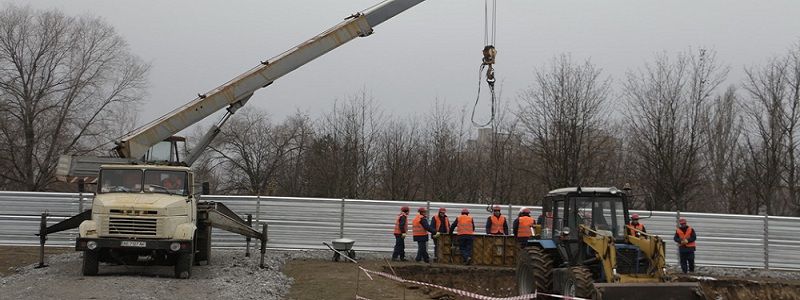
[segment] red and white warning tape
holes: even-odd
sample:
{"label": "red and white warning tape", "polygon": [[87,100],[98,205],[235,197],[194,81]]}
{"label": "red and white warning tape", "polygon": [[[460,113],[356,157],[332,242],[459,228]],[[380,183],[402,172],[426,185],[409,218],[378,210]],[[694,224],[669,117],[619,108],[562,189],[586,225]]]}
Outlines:
{"label": "red and white warning tape", "polygon": [[[568,296],[564,296],[537,292],[530,294],[508,297],[491,297],[457,289],[433,284],[429,283],[409,280],[387,273],[369,270],[359,266],[360,269],[372,279],[368,274],[373,274],[379,276],[398,282],[411,284],[425,286],[447,291],[458,295],[481,300],[522,300],[535,299],[539,296],[543,296],[571,300],[590,300],[588,299]],[[356,296],[356,299],[370,300],[360,296]]]}

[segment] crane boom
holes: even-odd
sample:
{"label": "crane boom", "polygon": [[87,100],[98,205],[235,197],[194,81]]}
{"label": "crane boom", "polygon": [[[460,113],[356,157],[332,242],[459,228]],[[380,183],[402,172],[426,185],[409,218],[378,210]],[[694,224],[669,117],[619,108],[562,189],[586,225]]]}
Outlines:
{"label": "crane boom", "polygon": [[[188,103],[137,129],[120,139],[115,149],[120,157],[137,159],[141,157],[154,145],[224,108],[236,105],[241,106],[256,91],[267,86],[281,77],[336,48],[356,38],[371,35],[373,27],[424,1],[425,0],[388,0],[369,9],[351,16],[335,26],[287,51],[266,61],[220,86],[196,98]],[[204,149],[196,149],[193,151],[201,151]]]}

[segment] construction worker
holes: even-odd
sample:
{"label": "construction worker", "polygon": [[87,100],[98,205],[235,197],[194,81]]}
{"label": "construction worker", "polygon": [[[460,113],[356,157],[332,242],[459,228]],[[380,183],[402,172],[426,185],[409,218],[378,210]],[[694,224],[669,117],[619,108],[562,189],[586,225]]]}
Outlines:
{"label": "construction worker", "polygon": [[461,210],[461,214],[451,225],[450,233],[452,234],[457,230],[459,244],[459,248],[465,265],[470,265],[472,261],[472,249],[474,238],[473,234],[474,234],[475,227],[473,219],[469,214],[469,210],[465,208]]}
{"label": "construction worker", "polygon": [[420,207],[418,210],[418,214],[412,222],[412,226],[413,240],[418,243],[418,248],[417,255],[415,259],[416,262],[424,261],[425,263],[429,263],[430,261],[427,250],[428,233],[436,233],[433,229],[429,224],[427,217],[427,209],[424,207]]}
{"label": "construction worker", "polygon": [[403,206],[400,213],[397,217],[395,223],[394,229],[395,243],[394,250],[392,256],[392,260],[397,262],[398,258],[401,261],[406,261],[405,256],[405,246],[404,241],[408,228],[408,224],[407,219],[409,211],[409,206]]}
{"label": "construction worker", "polygon": [[533,235],[534,231],[533,227],[535,223],[534,219],[530,215],[530,209],[524,208],[522,212],[521,211],[521,216],[516,219],[513,224],[513,234],[517,239],[520,246],[524,248],[527,244],[527,242]]}
{"label": "construction worker", "polygon": [[640,232],[646,232],[645,226],[639,222],[640,216],[637,214],[632,214],[631,217],[631,222],[627,226],[628,231],[628,235],[630,235],[638,237],[640,236]]}
{"label": "construction worker", "polygon": [[[450,225],[449,220],[446,214],[446,208],[442,207],[438,209],[438,214],[432,217],[431,222],[430,222],[435,232],[433,236],[434,239],[438,239],[441,233],[445,233],[446,234],[450,232]],[[436,261],[438,260],[438,244],[435,240],[434,245],[434,256],[433,260]]]}
{"label": "construction worker", "polygon": [[694,272],[695,263],[694,265],[696,245],[696,233],[692,227],[688,226],[687,222],[685,218],[679,218],[679,225],[674,236],[674,241],[679,244],[679,254],[681,269],[684,274],[688,272]]}
{"label": "construction worker", "polygon": [[508,226],[505,217],[501,213],[501,209],[499,205],[495,205],[492,210],[493,214],[487,218],[486,227],[486,233],[490,235],[508,235]]}

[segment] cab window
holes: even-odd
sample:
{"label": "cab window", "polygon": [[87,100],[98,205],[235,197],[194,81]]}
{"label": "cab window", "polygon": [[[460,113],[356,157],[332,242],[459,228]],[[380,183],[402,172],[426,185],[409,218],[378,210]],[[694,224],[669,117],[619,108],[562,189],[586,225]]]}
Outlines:
{"label": "cab window", "polygon": [[144,191],[150,193],[161,193],[183,195],[188,195],[187,180],[187,172],[180,171],[158,170],[146,170],[144,178]]}
{"label": "cab window", "polygon": [[115,193],[119,192],[124,193],[138,193],[142,191],[142,171],[133,169],[102,169],[100,175],[100,182],[99,187],[100,193]]}

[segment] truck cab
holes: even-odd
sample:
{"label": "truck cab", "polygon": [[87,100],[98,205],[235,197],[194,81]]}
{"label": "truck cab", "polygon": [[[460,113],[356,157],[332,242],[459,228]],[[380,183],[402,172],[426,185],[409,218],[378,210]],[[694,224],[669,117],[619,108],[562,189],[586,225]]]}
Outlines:
{"label": "truck cab", "polygon": [[96,194],[92,206],[91,219],[82,222],[79,226],[79,236],[76,242],[76,250],[84,252],[83,275],[97,275],[99,262],[128,265],[175,265],[175,277],[186,278],[190,277],[194,251],[194,243],[197,215],[197,200],[193,192],[193,175],[188,167],[152,165],[104,165],[100,167]]}

